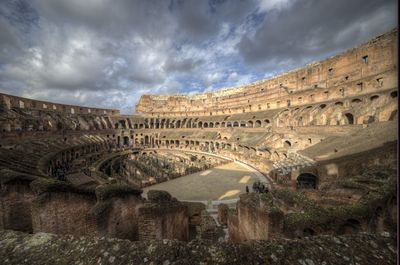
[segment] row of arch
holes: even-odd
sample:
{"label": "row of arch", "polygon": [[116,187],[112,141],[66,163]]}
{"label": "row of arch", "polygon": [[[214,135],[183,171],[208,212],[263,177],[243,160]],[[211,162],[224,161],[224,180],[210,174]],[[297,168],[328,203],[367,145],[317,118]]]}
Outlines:
{"label": "row of arch", "polygon": [[192,121],[192,119],[174,120],[176,119],[154,119],[146,120],[142,123],[136,122],[132,124],[131,120],[128,118],[125,120],[120,120],[115,124],[115,128],[120,129],[163,129],[186,128],[225,128],[236,127],[255,128],[266,127],[270,125],[271,121],[270,119],[251,119],[247,120],[227,121]]}
{"label": "row of arch", "polygon": [[[265,158],[269,160],[276,161],[288,157],[287,151],[281,150],[273,150],[270,148],[257,148],[240,144],[232,143],[224,141],[196,140],[189,140],[167,139],[154,139],[153,143],[147,140],[151,138],[146,138],[139,141],[135,142],[135,147],[139,147],[164,148],[189,149],[187,150],[198,150],[211,153],[218,153],[223,150],[231,152],[236,152],[241,154],[245,156],[254,157],[261,157]],[[285,141],[288,142],[290,145],[290,141]]]}

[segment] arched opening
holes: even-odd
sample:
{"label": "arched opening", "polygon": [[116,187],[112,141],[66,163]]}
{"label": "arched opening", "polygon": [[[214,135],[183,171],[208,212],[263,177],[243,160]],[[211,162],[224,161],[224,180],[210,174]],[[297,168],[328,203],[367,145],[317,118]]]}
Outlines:
{"label": "arched opening", "polygon": [[198,122],[198,127],[201,128],[203,127],[203,123],[201,122],[202,121]]}
{"label": "arched opening", "polygon": [[124,136],[123,139],[123,144],[127,146],[129,145],[129,137],[128,136]]}
{"label": "arched opening", "polygon": [[392,112],[389,117],[389,119],[390,121],[396,119],[397,115],[397,109],[393,111]]}
{"label": "arched opening", "polygon": [[354,124],[354,116],[350,113],[346,113],[345,116],[346,120],[346,124]]}
{"label": "arched opening", "polygon": [[382,207],[377,207],[376,211],[375,212],[375,225],[376,231],[380,232],[384,230],[384,216]]}
{"label": "arched opening", "polygon": [[364,119],[364,123],[367,124],[369,124],[375,122],[375,117],[373,116],[368,116]]}
{"label": "arched opening", "polygon": [[247,122],[247,127],[253,127],[253,120],[252,122],[251,120]]}
{"label": "arched opening", "polygon": [[297,178],[297,189],[306,188],[311,188],[316,189],[318,184],[318,177],[311,173],[301,173]]}
{"label": "arched opening", "polygon": [[359,103],[363,102],[359,99],[357,98],[355,99],[354,99],[350,102],[355,103]]}
{"label": "arched opening", "polygon": [[256,120],[255,122],[255,126],[253,127],[257,127],[255,128],[260,127],[261,127],[261,121],[260,120]]}
{"label": "arched opening", "polygon": [[265,124],[269,124],[270,122],[270,120],[268,119],[266,119],[264,120]]}
{"label": "arched opening", "polygon": [[376,100],[380,97],[377,95],[375,95],[369,98],[371,99],[369,100],[374,101]]}
{"label": "arched opening", "polygon": [[343,102],[336,102],[335,105],[338,106],[343,106]]}
{"label": "arched opening", "polygon": [[394,91],[390,93],[390,96],[393,98],[397,98],[397,96],[398,92],[396,91]]}
{"label": "arched opening", "polygon": [[361,227],[361,225],[359,221],[355,219],[348,219],[339,229],[339,234],[348,234],[355,233],[359,231]]}
{"label": "arched opening", "polygon": [[305,228],[303,231],[303,235],[306,236],[311,236],[315,235],[315,231],[313,229],[309,228]]}
{"label": "arched opening", "polygon": [[324,109],[326,106],[326,104],[322,104],[318,107],[321,109]]}
{"label": "arched opening", "polygon": [[56,128],[57,126],[57,130],[62,130],[63,128],[63,124],[60,122],[58,122]]}
{"label": "arched opening", "polygon": [[285,141],[284,142],[284,147],[286,148],[290,148],[292,144],[291,143],[291,142],[287,140]]}
{"label": "arched opening", "polygon": [[204,128],[208,128],[208,123],[206,121],[203,126]]}
{"label": "arched opening", "polygon": [[239,124],[236,120],[233,124],[233,127],[239,127]]}

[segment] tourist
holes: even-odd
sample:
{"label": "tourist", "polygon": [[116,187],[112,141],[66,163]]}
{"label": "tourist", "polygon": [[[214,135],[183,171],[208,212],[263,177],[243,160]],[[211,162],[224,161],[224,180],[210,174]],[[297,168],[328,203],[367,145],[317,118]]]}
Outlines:
{"label": "tourist", "polygon": [[259,189],[259,183],[258,182],[254,182],[253,185],[252,189],[253,187],[253,192],[258,193]]}
{"label": "tourist", "polygon": [[262,193],[266,192],[265,191],[265,185],[262,183],[261,183],[259,188],[259,192]]}

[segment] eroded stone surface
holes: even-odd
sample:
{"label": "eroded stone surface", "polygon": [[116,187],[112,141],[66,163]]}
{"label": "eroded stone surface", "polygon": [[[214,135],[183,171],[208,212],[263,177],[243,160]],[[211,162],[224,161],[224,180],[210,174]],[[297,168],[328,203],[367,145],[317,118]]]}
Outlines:
{"label": "eroded stone surface", "polygon": [[[187,243],[168,240],[140,242],[133,242],[125,240],[88,237],[60,236],[41,233],[33,235],[4,230],[0,232],[0,257],[3,265],[12,264],[138,264],[288,264],[292,265],[297,264],[330,264],[334,265],[341,264],[394,264],[396,257],[395,236],[365,234],[365,233],[337,237],[325,236],[312,237],[301,240],[287,240],[257,241],[240,244],[226,243],[212,243],[208,241],[198,240]],[[370,248],[371,243],[380,247]]]}

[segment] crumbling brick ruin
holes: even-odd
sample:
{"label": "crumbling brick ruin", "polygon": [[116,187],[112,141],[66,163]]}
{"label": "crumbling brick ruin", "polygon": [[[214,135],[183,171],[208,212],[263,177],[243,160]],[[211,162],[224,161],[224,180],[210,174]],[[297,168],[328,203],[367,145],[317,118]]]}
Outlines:
{"label": "crumbling brick ruin", "polygon": [[[15,246],[11,238],[31,241],[38,232],[51,233],[46,240],[61,244],[66,240],[80,248],[80,236],[115,238],[146,242],[131,243],[138,251],[152,240],[168,239],[163,253],[176,257],[199,248],[196,258],[215,262],[220,257],[208,256],[211,247],[216,245],[227,265],[239,262],[229,254],[236,251],[256,264],[262,259],[277,263],[284,257],[273,249],[276,242],[287,247],[292,243],[318,248],[308,238],[314,236],[328,247],[339,236],[344,243],[353,238],[366,250],[369,239],[382,243],[382,248],[394,247],[385,241],[397,230],[397,192],[396,188],[398,108],[397,44],[398,30],[394,29],[363,44],[330,58],[278,76],[239,87],[190,96],[182,95],[169,96],[143,95],[137,104],[135,115],[123,115],[117,110],[93,108],[40,101],[0,93],[0,228],[4,230],[0,234],[0,256]],[[238,163],[247,175],[255,174],[268,189],[267,193],[253,192],[250,177],[241,180],[249,188],[249,194],[244,190],[227,189],[225,197],[180,201],[166,191],[152,190],[152,186],[167,183],[198,173],[206,179],[208,172],[230,172],[225,167]],[[263,256],[248,258],[249,247],[243,241],[257,245]],[[396,252],[385,249],[378,254],[392,259]],[[140,256],[141,262],[164,259]],[[184,186],[192,193],[200,192],[198,187]],[[256,243],[251,240],[267,240],[275,243]],[[294,259],[298,255],[291,252],[286,257]],[[40,242],[30,252],[39,251]],[[173,255],[174,248],[179,248],[179,255]],[[354,260],[357,253],[350,254],[343,249]],[[163,248],[155,242],[154,248]],[[15,231],[35,234],[25,235]]]}

